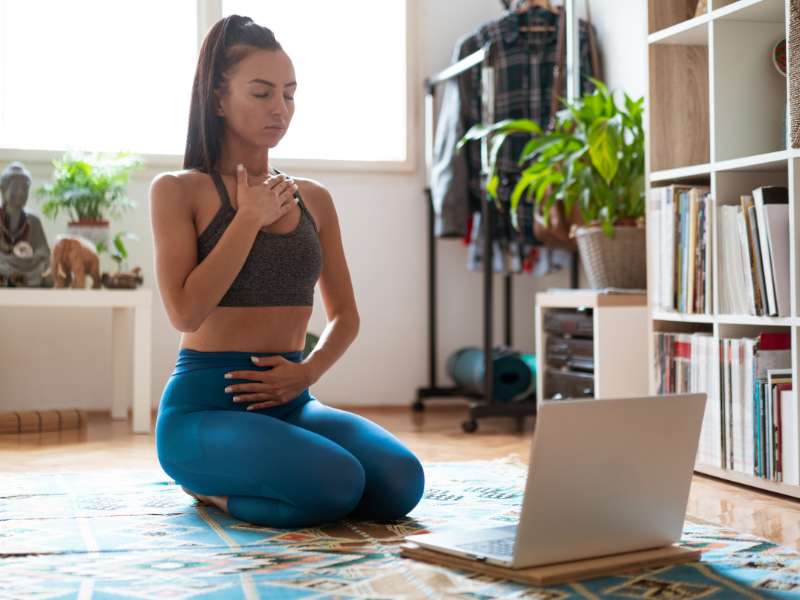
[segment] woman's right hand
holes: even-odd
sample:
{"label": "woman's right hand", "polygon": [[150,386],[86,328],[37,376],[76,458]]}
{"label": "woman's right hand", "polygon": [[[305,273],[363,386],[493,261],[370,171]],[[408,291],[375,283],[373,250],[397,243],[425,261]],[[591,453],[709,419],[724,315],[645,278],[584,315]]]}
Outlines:
{"label": "woman's right hand", "polygon": [[237,165],[237,183],[236,198],[237,210],[243,210],[252,214],[260,223],[259,227],[268,226],[282,217],[290,210],[294,202],[294,195],[298,188],[296,184],[284,174],[271,175],[265,181],[250,185],[248,173],[243,165]]}

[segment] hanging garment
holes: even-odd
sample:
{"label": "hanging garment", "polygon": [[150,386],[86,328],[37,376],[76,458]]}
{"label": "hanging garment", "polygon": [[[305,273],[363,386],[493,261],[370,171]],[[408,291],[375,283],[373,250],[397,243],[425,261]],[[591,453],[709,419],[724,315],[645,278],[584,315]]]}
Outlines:
{"label": "hanging garment", "polygon": [[[539,7],[522,14],[512,12],[480,29],[475,36],[466,39],[467,51],[472,50],[471,44],[491,44],[495,96],[493,122],[505,119],[530,118],[546,128],[552,116],[556,64],[558,60],[558,29],[560,16]],[[533,204],[526,201],[519,202],[517,213],[519,229],[512,227],[510,198],[523,170],[517,163],[525,145],[531,137],[527,134],[516,134],[506,139],[497,156],[496,167],[499,179],[497,197],[502,210],[495,214],[493,238],[500,241],[500,248],[515,257],[520,253],[523,265],[529,265],[531,274],[540,275],[558,271],[570,263],[570,252],[556,248],[540,248],[540,243],[533,233]],[[582,20],[579,29],[580,50],[581,94],[591,93],[595,88],[588,77],[597,75],[599,62],[591,60],[590,24]],[[482,73],[480,69],[472,69],[465,74],[467,90],[463,100],[466,109],[467,127],[482,121],[480,89]],[[467,154],[468,177],[480,186],[481,178],[480,149],[476,154]],[[555,32],[520,32],[521,25],[549,25],[555,27]],[[485,228],[479,228],[470,242],[481,246]],[[468,268],[475,270],[481,268],[479,252],[473,254],[478,260],[468,262]],[[558,95],[566,97],[566,78],[561,78],[562,90]]]}
{"label": "hanging garment", "polygon": [[[456,145],[466,132],[464,128],[465,120],[461,113],[461,95],[458,78],[451,78],[442,83],[443,89],[433,148],[434,161],[431,166],[431,192],[434,209],[434,236],[439,238],[460,237],[465,235],[465,227],[470,217],[470,203],[463,197],[468,186],[468,167],[465,153],[456,153]],[[452,63],[459,61],[459,41],[452,59]]]}
{"label": "hanging garment", "polygon": [[[547,25],[557,29],[559,16],[541,8],[534,8],[524,13],[508,12],[499,19],[483,25],[475,32],[458,39],[451,62],[457,62],[487,44],[491,44],[495,74],[493,122],[511,118],[530,118],[545,127],[551,117],[558,44],[557,32],[520,32],[520,25]],[[461,236],[471,244],[480,244],[481,228],[475,226],[474,217],[481,209],[482,199],[480,142],[471,142],[460,152],[455,152],[454,145],[472,125],[482,122],[481,67],[477,65],[447,82],[457,81],[457,86],[451,85],[443,98],[436,136],[440,140],[450,137],[452,144],[440,143],[434,155],[436,179],[432,191],[437,219],[438,237]],[[502,250],[512,254],[495,264],[520,264],[522,269],[534,264],[552,265],[547,272],[561,268],[569,253],[557,249],[540,251],[535,248],[540,244],[533,234],[533,205],[522,201],[518,207],[519,230],[512,228],[510,212],[510,195],[523,170],[516,163],[529,136],[519,134],[507,137],[498,155],[496,165],[499,178],[498,197],[506,209],[496,215],[493,237]],[[582,20],[579,24],[581,93],[590,93],[594,87],[587,76],[600,77],[599,59],[592,60],[591,34],[595,34],[593,26]],[[479,269],[481,252],[472,248],[467,268]],[[471,217],[463,218],[465,208]],[[531,272],[539,272],[541,268],[531,268]],[[565,87],[560,96],[567,96]],[[453,93],[457,87],[458,97]]]}

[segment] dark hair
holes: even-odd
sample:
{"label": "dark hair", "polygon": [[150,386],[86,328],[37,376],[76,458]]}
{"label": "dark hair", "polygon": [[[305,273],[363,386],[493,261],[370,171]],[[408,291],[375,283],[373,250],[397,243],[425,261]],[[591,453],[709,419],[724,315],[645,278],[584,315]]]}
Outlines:
{"label": "dark hair", "polygon": [[256,24],[251,18],[238,15],[231,15],[220,20],[209,30],[201,46],[192,89],[187,138],[183,165],[184,169],[196,168],[207,173],[216,167],[219,157],[224,125],[223,117],[216,115],[214,90],[218,88],[224,92],[227,87],[227,72],[255,49],[282,50],[273,33],[269,28]]}

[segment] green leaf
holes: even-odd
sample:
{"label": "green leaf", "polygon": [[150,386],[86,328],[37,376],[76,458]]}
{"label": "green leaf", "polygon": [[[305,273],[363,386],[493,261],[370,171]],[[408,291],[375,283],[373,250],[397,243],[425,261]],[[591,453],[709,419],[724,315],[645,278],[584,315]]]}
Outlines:
{"label": "green leaf", "polygon": [[589,153],[593,164],[607,183],[610,183],[616,173],[618,166],[618,158],[617,154],[620,146],[619,136],[616,129],[609,119],[605,118],[601,118],[590,127],[589,134],[589,138],[590,148]]}
{"label": "green leaf", "polygon": [[493,172],[488,179],[487,183],[486,188],[487,193],[493,198],[497,198],[497,190],[499,183],[499,176]]}
{"label": "green leaf", "polygon": [[470,141],[476,141],[494,133],[541,133],[541,128],[535,121],[528,119],[505,119],[493,124],[488,125],[484,124],[476,124],[471,127],[457,143],[456,150],[459,151]]}
{"label": "green leaf", "polygon": [[536,173],[532,173],[528,171],[523,171],[510,195],[510,205],[512,210],[515,212],[518,206],[520,197],[529,187],[532,191],[535,183],[541,177]]}

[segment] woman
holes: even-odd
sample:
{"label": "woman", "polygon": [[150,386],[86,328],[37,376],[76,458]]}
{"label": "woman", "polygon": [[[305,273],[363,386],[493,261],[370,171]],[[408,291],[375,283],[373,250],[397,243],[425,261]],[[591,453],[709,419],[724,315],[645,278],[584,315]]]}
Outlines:
{"label": "woman", "polygon": [[[399,519],[416,506],[424,490],[424,474],[420,461],[389,432],[361,416],[323,405],[308,390],[354,341],[360,322],[343,250],[336,210],[327,189],[312,179],[294,179],[269,167],[268,152],[284,136],[294,112],[293,96],[296,86],[292,64],[270,30],[245,17],[232,15],[213,25],[202,45],[194,81],[183,171],[158,174],[150,189],[156,272],[161,298],[172,324],[182,332],[177,364],[163,391],[156,424],[157,455],[163,470],[193,496],[250,523],[283,528],[310,526],[349,517],[379,520]],[[308,321],[312,312],[314,285],[318,279],[329,322],[312,353],[303,356]]]}

